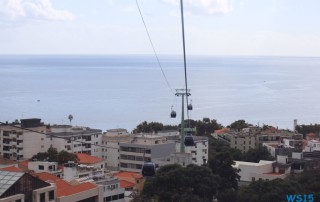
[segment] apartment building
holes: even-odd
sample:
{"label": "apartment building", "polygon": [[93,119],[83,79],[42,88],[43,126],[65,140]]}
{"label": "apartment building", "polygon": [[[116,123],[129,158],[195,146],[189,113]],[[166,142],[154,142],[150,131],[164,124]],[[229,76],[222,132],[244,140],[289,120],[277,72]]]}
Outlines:
{"label": "apartment building", "polygon": [[85,153],[94,156],[99,156],[100,152],[100,147],[102,135],[102,130],[96,129],[92,129],[88,127],[83,127],[75,126],[77,127],[72,127],[68,125],[52,125],[51,128],[51,133],[48,134],[48,137],[50,137],[50,145],[58,150],[58,151],[65,150],[72,153]]}
{"label": "apartment building", "polygon": [[[193,136],[195,146],[185,146],[185,153],[190,154],[191,154],[191,163],[201,166],[202,165],[206,165],[208,160],[208,138],[203,136]],[[176,145],[176,151],[179,152],[180,152],[180,137],[177,137],[175,141]]]}
{"label": "apartment building", "polygon": [[110,129],[112,130],[107,130],[102,136],[102,140],[101,145],[103,146],[99,149],[101,150],[100,154],[100,158],[104,158],[106,163],[106,168],[110,170],[119,170],[120,166],[120,156],[119,151],[120,147],[120,143],[130,142],[132,140],[133,136],[133,135],[127,132],[127,130],[123,129]]}
{"label": "apartment building", "polygon": [[[17,122],[13,123],[14,127],[9,125],[3,124],[0,125],[0,155],[7,159],[16,160],[26,159],[30,158],[35,154],[39,152],[45,152],[50,146],[50,138],[45,134],[51,130],[41,122],[41,119],[34,118],[32,119],[21,119],[21,123]],[[20,127],[23,128],[30,129],[28,130],[20,129]],[[31,132],[36,131],[38,132]]]}
{"label": "apartment building", "polygon": [[302,140],[303,136],[304,135],[300,134],[286,130],[279,130],[275,128],[270,128],[263,130],[261,129],[263,128],[255,127],[249,127],[251,128],[246,128],[239,132],[237,131],[229,131],[224,133],[214,134],[213,136],[217,138],[217,139],[226,143],[230,145],[231,148],[235,148],[240,150],[243,152],[247,152],[250,148],[254,149],[255,148],[259,145],[265,143],[283,143],[284,139],[290,139],[295,142],[299,142]]}
{"label": "apartment building", "polygon": [[152,134],[142,134],[140,135],[135,135],[130,142],[123,142],[119,143],[120,148],[119,149],[120,170],[123,171],[140,172],[144,162],[152,161],[158,158],[169,156],[170,154],[175,152],[175,142],[169,142],[166,137],[161,136]]}
{"label": "apartment building", "polygon": [[98,166],[96,167],[92,165],[85,165],[71,162],[64,164],[64,171],[63,169],[64,176],[64,180],[68,181],[73,184],[76,184],[90,182],[102,187],[103,197],[103,201],[124,202],[124,194],[125,190],[120,187],[120,183],[118,179],[112,176],[105,175],[104,169]]}

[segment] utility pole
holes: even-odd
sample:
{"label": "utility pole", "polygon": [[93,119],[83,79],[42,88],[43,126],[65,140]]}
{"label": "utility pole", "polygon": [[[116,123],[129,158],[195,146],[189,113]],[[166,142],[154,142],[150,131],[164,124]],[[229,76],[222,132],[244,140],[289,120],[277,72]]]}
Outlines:
{"label": "utility pole", "polygon": [[185,129],[184,112],[184,98],[185,96],[189,96],[192,95],[188,92],[190,92],[190,89],[176,89],[176,94],[174,95],[179,96],[183,97],[182,98],[182,111],[181,122],[180,139],[180,151],[181,153],[185,153],[185,147],[184,143],[185,135]]}

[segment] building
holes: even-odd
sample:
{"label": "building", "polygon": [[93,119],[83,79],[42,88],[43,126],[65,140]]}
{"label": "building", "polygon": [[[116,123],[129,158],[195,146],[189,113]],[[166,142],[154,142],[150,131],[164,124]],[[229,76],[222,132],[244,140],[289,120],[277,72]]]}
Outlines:
{"label": "building", "polygon": [[110,129],[112,130],[107,130],[102,136],[102,144],[101,142],[102,147],[99,149],[101,150],[100,154],[100,158],[104,158],[106,161],[106,168],[110,170],[119,170],[120,168],[120,156],[119,151],[120,147],[120,143],[130,142],[132,140],[133,136],[124,129]]}
{"label": "building", "polygon": [[152,161],[157,158],[166,157],[175,152],[175,142],[168,141],[166,137],[161,136],[152,134],[144,134],[140,135],[135,135],[130,142],[123,142],[119,143],[120,148],[119,149],[120,170],[122,171],[141,172],[142,166],[144,162],[148,162]]}
{"label": "building", "polygon": [[121,187],[125,188],[127,192],[128,191],[135,191],[140,192],[142,191],[145,180],[141,174],[133,172],[119,171],[121,172],[114,173],[113,175],[117,178],[119,179]]}
{"label": "building", "polygon": [[21,123],[15,122],[10,125],[4,124],[0,124],[0,154],[5,158],[16,160],[29,159],[34,155],[40,152],[46,152],[51,146],[55,148],[59,151],[65,150],[69,152],[73,152],[86,153],[95,156],[100,156],[100,148],[102,131],[97,129],[93,129],[86,127],[73,127],[69,125],[45,125],[41,121],[41,119],[33,118],[31,119],[21,119]]}
{"label": "building", "polygon": [[59,169],[58,164],[57,162],[38,161],[37,161],[28,161],[28,169],[34,172],[35,173],[47,172],[52,174],[60,178],[62,177],[62,173],[63,174],[61,169]]}
{"label": "building", "polygon": [[[202,165],[206,165],[208,160],[208,138],[203,136],[193,136],[193,141],[194,139],[195,146],[185,146],[185,153],[187,154],[191,154],[191,163],[201,166]],[[178,137],[175,142],[176,144],[176,150],[179,154],[180,150],[180,138]],[[177,157],[178,154],[174,155]],[[178,156],[181,157],[181,155]],[[172,156],[173,158],[175,157],[173,156]]]}
{"label": "building", "polygon": [[20,172],[16,172],[0,171],[0,202],[22,201],[27,202],[36,202],[40,201],[47,202],[56,202],[56,185],[46,182],[31,175],[27,173]]}
{"label": "building", "polygon": [[103,202],[103,187],[90,182],[79,183],[77,184],[72,184],[49,173],[45,172],[41,173],[37,173],[33,175],[38,179],[54,184],[56,188],[56,202]]}
{"label": "building", "polygon": [[59,151],[65,150],[72,153],[85,153],[94,156],[99,156],[101,140],[102,136],[102,131],[97,129],[92,129],[88,127],[72,127],[68,125],[52,125],[51,128],[51,133],[48,134],[51,140],[50,145],[55,148]]}
{"label": "building", "polygon": [[[10,124],[12,125],[0,124],[0,154],[5,158],[16,160],[27,159],[40,152],[45,152],[50,146],[50,139],[46,135],[49,129],[41,121],[41,119],[34,118],[32,119],[21,119],[21,123],[17,122]],[[20,129],[21,127],[29,130]],[[38,132],[31,132],[36,131]]]}
{"label": "building", "polygon": [[265,143],[284,143],[283,140],[288,139],[293,140],[288,143],[297,146],[297,149],[301,149],[302,145],[298,144],[303,140],[303,135],[298,133],[286,130],[279,130],[273,127],[268,127],[264,129],[255,126],[255,127],[244,128],[243,130],[239,132],[237,131],[221,132],[217,134],[213,134],[212,136],[217,138],[217,139],[226,143],[232,148],[238,149],[242,151],[242,152],[246,152],[250,149],[254,149],[259,145]]}
{"label": "building", "polygon": [[320,151],[320,141],[315,139],[313,139],[308,141],[307,140],[307,145],[305,146],[304,151],[307,152]]}
{"label": "building", "polygon": [[279,178],[283,179],[291,173],[291,165],[288,160],[288,156],[278,156],[276,161],[266,161],[262,160],[261,159],[259,163],[247,162],[239,161],[235,161],[235,165],[233,165],[234,168],[239,169],[240,169],[239,176],[240,174],[240,184],[243,183],[247,183],[258,180],[271,180]]}

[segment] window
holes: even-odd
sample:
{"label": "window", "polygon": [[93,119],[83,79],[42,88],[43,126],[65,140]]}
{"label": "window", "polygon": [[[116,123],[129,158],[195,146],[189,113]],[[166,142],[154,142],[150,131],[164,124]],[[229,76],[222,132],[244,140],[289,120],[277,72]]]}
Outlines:
{"label": "window", "polygon": [[252,181],[255,181],[255,177],[252,177]]}
{"label": "window", "polygon": [[118,200],[118,195],[113,195],[112,198],[112,200]]}
{"label": "window", "polygon": [[49,199],[50,201],[55,199],[55,195],[54,190],[50,191],[49,192]]}
{"label": "window", "polygon": [[107,197],[105,197],[104,200],[104,202],[108,202],[111,201],[111,196]]}
{"label": "window", "polygon": [[45,202],[45,193],[41,193],[40,196],[40,202]]}
{"label": "window", "polygon": [[40,170],[44,170],[44,166],[43,165],[39,165],[38,168]]}
{"label": "window", "polygon": [[124,198],[124,194],[119,194],[119,199],[123,199]]}

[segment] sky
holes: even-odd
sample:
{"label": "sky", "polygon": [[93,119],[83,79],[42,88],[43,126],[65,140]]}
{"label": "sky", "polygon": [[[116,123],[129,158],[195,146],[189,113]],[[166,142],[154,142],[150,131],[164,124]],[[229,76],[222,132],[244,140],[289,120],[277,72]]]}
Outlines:
{"label": "sky", "polygon": [[[130,54],[153,54],[152,48],[150,44],[137,7],[135,0],[0,0],[0,54]],[[320,16],[319,12],[320,0],[309,0],[305,1],[297,0],[184,0],[186,48],[187,54],[194,55],[258,56],[303,56],[320,57]],[[158,54],[182,54],[182,42],[180,9],[179,0],[137,0],[139,4],[155,48]]]}

